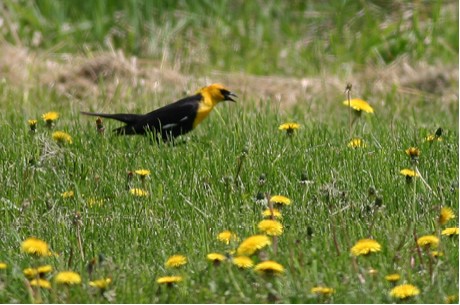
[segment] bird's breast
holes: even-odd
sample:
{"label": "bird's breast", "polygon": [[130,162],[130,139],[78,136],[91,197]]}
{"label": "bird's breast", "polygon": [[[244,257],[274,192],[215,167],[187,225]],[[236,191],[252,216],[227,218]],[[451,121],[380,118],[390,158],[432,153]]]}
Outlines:
{"label": "bird's breast", "polygon": [[204,104],[206,103],[201,103],[198,108],[197,112],[196,117],[193,123],[193,128],[194,128],[199,124],[200,124],[202,120],[206,118],[211,111],[212,111],[213,107],[212,105]]}

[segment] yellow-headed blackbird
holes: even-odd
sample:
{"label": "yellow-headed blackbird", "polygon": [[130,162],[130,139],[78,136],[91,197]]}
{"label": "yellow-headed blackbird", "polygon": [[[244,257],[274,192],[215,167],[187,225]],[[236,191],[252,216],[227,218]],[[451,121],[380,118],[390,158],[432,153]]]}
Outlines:
{"label": "yellow-headed blackbird", "polygon": [[212,110],[215,105],[222,101],[236,101],[231,98],[237,96],[220,84],[212,84],[197,91],[195,95],[187,97],[143,115],[139,114],[109,114],[99,113],[81,112],[82,114],[113,119],[126,123],[126,125],[113,130],[119,135],[128,135],[154,133],[155,138],[161,137],[163,141],[170,140],[180,135],[186,134],[195,128]]}

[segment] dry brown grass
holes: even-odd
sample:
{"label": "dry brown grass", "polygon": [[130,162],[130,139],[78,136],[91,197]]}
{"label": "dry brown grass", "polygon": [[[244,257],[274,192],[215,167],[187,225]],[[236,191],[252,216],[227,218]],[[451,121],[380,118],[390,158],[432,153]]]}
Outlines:
{"label": "dry brown grass", "polygon": [[0,78],[5,79],[14,86],[29,88],[36,86],[46,86],[53,87],[61,94],[83,100],[89,97],[97,97],[101,95],[101,82],[104,87],[104,95],[110,99],[116,94],[120,97],[130,93],[133,88],[139,88],[145,92],[159,93],[166,92],[180,92],[189,93],[204,85],[214,82],[221,82],[243,97],[258,100],[273,100],[283,107],[289,107],[306,98],[319,97],[325,101],[337,101],[337,96],[342,96],[347,82],[353,83],[355,96],[368,92],[383,93],[394,88],[403,94],[414,95],[424,95],[426,100],[436,99],[448,104],[458,102],[458,66],[439,65],[435,66],[422,63],[413,66],[404,58],[384,68],[368,67],[358,74],[342,77],[335,75],[322,75],[315,77],[296,78],[279,76],[258,76],[243,74],[235,74],[218,71],[199,77],[183,75],[178,71],[163,68],[156,62],[127,56],[120,51],[101,53],[90,57],[32,52],[24,48],[3,44],[0,47]]}

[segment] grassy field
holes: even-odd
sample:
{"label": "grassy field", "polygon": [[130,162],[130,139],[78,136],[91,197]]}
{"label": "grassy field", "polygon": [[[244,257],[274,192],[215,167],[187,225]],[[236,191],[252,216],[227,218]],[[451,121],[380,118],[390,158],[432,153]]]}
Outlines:
{"label": "grassy field", "polygon": [[450,62],[458,53],[458,4],[454,1],[431,1],[421,2],[399,1],[288,1],[237,1],[223,0],[218,2],[205,0],[187,2],[183,1],[92,1],[83,2],[74,0],[57,2],[52,0],[30,1],[5,0],[4,5],[4,25],[0,32],[7,40],[33,48],[44,49],[52,53],[81,52],[88,54],[106,48],[121,48],[133,54],[158,60],[165,66],[169,66],[193,73],[204,73],[214,70],[234,71],[265,75],[291,75],[300,76],[322,72],[341,71],[347,64],[360,68],[369,65],[384,66],[401,57],[410,57],[413,61],[426,60],[430,62]]}
{"label": "grassy field", "polygon": [[[417,303],[458,302],[459,272],[458,233],[450,236],[441,233],[448,228],[458,228],[459,174],[458,92],[448,96],[446,88],[456,88],[456,81],[449,78],[418,87],[416,94],[404,92],[391,82],[385,84],[387,90],[372,91],[373,84],[357,84],[362,90],[351,89],[351,97],[365,98],[374,109],[374,114],[349,112],[343,91],[304,95],[293,107],[283,107],[282,101],[242,93],[237,103],[220,104],[198,128],[174,145],[153,143],[146,137],[118,137],[110,133],[119,123],[104,119],[105,133],[97,132],[95,118],[81,116],[79,111],[96,110],[146,112],[191,93],[187,87],[173,92],[152,92],[141,82],[124,93],[105,98],[106,82],[96,84],[103,96],[84,98],[58,91],[56,87],[30,84],[13,85],[4,67],[0,84],[0,174],[0,235],[0,302],[7,303],[368,303],[412,302]],[[420,3],[373,1],[364,3],[300,1],[289,4],[244,1],[153,3],[148,5],[139,1],[88,2],[78,7],[75,1],[5,1],[5,26],[1,28],[2,41],[56,58],[57,54],[88,55],[114,47],[129,54],[149,58],[192,78],[205,76],[215,70],[287,77],[321,74],[344,75],[363,72],[367,67],[384,68],[406,57],[409,63],[423,62],[430,67],[458,64],[458,4],[439,1]],[[292,203],[281,208],[282,235],[268,238],[271,243],[250,257],[255,265],[267,260],[279,263],[284,270],[261,273],[254,268],[242,269],[234,265],[235,252],[246,238],[261,233],[259,226],[269,196],[286,195]],[[20,248],[28,237],[36,237],[46,242],[52,255],[32,256]],[[389,292],[399,284],[413,284],[420,292],[404,301]],[[378,244],[369,255],[353,255],[352,247],[361,239],[374,239]],[[59,284],[58,274],[69,269],[81,275],[81,284]],[[186,256],[188,264],[175,268],[165,266],[168,257],[177,254]],[[51,271],[27,278],[23,269],[51,265]],[[43,121],[42,115],[53,110],[60,115],[51,128]],[[290,136],[278,127],[286,121],[301,124]],[[227,244],[218,240],[218,234],[228,229],[238,236]],[[182,281],[171,285],[157,283],[159,277],[182,276]],[[61,143],[52,138],[55,131],[65,131],[72,139]],[[50,288],[39,288],[29,284],[40,277],[49,281]],[[207,259],[208,253],[222,253],[226,259],[219,264]],[[111,278],[105,290],[93,286],[95,279]],[[454,219],[440,219],[441,208],[452,208]],[[419,176],[409,179],[399,172],[403,169],[417,170]],[[420,152],[416,162],[404,151],[415,146]],[[312,292],[313,287],[328,287],[334,291],[324,294]],[[429,235],[434,246],[423,246],[418,238]],[[366,144],[361,147],[349,147],[350,140],[359,138]],[[401,277],[395,284],[384,278],[395,272]],[[441,139],[426,140],[441,126]],[[142,168],[151,171],[145,179],[134,172]],[[36,132],[31,131],[27,121],[37,119]]]}

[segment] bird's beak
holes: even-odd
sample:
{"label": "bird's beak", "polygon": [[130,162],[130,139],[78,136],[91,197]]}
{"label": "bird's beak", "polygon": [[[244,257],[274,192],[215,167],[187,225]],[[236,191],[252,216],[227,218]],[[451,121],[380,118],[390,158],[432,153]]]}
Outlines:
{"label": "bird's beak", "polygon": [[230,92],[226,94],[225,93],[224,97],[226,101],[230,101],[235,102],[237,101],[235,100],[231,97],[236,97],[234,98],[238,97],[237,95],[231,92]]}

